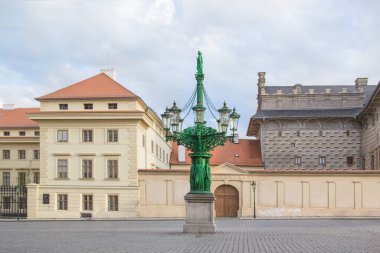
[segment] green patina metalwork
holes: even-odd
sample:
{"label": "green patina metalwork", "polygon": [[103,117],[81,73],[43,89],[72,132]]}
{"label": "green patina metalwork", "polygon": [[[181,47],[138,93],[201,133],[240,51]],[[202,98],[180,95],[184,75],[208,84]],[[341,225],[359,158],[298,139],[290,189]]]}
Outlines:
{"label": "green patina metalwork", "polygon": [[[227,137],[225,132],[219,132],[215,129],[205,125],[205,121],[200,122],[196,122],[195,126],[184,129],[183,132],[174,132],[171,136],[167,136],[167,139],[176,141],[178,145],[182,145],[189,149],[192,153],[189,155],[192,161],[190,172],[190,193],[197,194],[212,194],[210,190],[211,182],[210,159],[212,155],[208,153],[218,146],[222,146],[231,137]],[[197,72],[195,76],[197,81],[197,104],[193,108],[194,111],[205,111],[205,107],[203,105],[203,81],[204,77],[203,72],[203,61],[201,52],[199,50],[197,60]]]}

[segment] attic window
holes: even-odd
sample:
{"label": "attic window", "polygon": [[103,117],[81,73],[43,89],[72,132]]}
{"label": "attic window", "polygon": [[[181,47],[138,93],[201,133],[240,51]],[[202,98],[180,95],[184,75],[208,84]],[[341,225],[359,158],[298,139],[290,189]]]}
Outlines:
{"label": "attic window", "polygon": [[25,131],[20,131],[19,134],[19,136],[25,136],[26,132],[25,134]]}
{"label": "attic window", "polygon": [[68,104],[59,104],[59,109],[62,110],[68,110]]}
{"label": "attic window", "polygon": [[118,105],[117,103],[109,103],[108,105],[108,109],[117,109]]}
{"label": "attic window", "polygon": [[93,104],[91,103],[86,103],[88,104],[84,104],[84,109],[87,110],[92,110],[93,108]]}
{"label": "attic window", "polygon": [[10,132],[8,131],[4,131],[3,134],[5,136],[10,136]]}

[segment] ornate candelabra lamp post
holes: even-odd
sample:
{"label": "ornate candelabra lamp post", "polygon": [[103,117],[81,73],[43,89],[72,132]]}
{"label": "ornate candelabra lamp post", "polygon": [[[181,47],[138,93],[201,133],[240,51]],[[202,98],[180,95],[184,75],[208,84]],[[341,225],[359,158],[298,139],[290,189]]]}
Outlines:
{"label": "ornate candelabra lamp post", "polygon": [[[161,115],[165,126],[166,134],[166,139],[174,141],[184,146],[192,152],[189,156],[191,157],[192,163],[190,171],[190,191],[185,197],[187,204],[187,217],[183,232],[215,232],[214,213],[214,195],[210,190],[211,182],[210,159],[212,156],[209,152],[218,146],[224,145],[225,142],[234,138],[237,131],[240,115],[236,112],[235,108],[232,110],[228,108],[225,102],[222,108],[217,110],[209,98],[203,85],[204,76],[203,71],[203,61],[201,52],[199,50],[197,60],[197,72],[195,76],[197,83],[195,90],[186,104],[183,109],[178,108],[175,101],[172,107],[168,109]],[[211,127],[207,127],[204,118],[206,108],[204,105],[204,98],[213,117],[217,120],[218,126],[218,130]],[[194,125],[183,130],[182,129],[183,120],[180,116],[181,112],[185,112],[185,119],[192,109],[194,113]],[[214,112],[219,114],[219,119],[214,116]],[[227,135],[229,127],[232,135]],[[196,105],[194,105],[196,99]]]}

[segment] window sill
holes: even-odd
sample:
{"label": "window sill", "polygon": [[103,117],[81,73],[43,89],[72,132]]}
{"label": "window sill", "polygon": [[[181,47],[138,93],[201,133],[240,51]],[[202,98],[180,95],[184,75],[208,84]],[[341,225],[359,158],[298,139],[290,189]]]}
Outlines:
{"label": "window sill", "polygon": [[78,180],[85,181],[94,181],[94,178],[81,178]]}
{"label": "window sill", "polygon": [[108,181],[120,181],[120,178],[106,178],[103,180]]}
{"label": "window sill", "polygon": [[70,178],[55,178],[55,180],[70,180]]}

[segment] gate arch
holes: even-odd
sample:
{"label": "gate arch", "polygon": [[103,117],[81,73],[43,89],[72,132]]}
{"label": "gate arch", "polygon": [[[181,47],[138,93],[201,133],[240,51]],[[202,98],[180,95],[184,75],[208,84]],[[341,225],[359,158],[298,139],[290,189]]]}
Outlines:
{"label": "gate arch", "polygon": [[217,187],[215,191],[215,199],[216,197],[215,205],[216,217],[238,217],[239,201],[239,194],[238,190],[234,187],[230,185],[222,185],[218,187]]}

